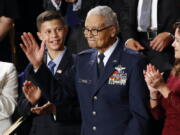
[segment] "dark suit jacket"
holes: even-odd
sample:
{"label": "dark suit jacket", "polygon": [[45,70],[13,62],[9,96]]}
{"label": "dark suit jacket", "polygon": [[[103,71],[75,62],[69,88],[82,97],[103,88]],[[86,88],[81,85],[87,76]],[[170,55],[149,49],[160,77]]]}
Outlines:
{"label": "dark suit jacket", "polygon": [[[170,43],[163,51],[159,52],[158,52],[154,50],[149,46],[149,42],[145,33],[143,34],[138,32],[137,29],[137,12],[138,4],[139,0],[128,0],[129,4],[129,12],[127,12],[128,19],[125,20],[122,27],[123,27],[122,36],[125,42],[126,40],[130,38],[133,38],[141,43],[145,48],[145,50],[143,50],[143,52],[148,58],[150,62],[158,68],[161,72],[165,72],[170,70],[172,68],[172,64],[174,61],[174,50]],[[173,33],[173,25],[176,21],[176,20],[180,15],[180,1],[178,0],[158,0],[158,3],[157,8],[158,6],[157,13],[158,13],[157,17],[158,25],[157,32],[158,34],[162,32],[169,32]]]}
{"label": "dark suit jacket", "polygon": [[128,12],[128,7],[127,0],[82,0],[82,3],[81,8],[78,12],[78,13],[80,17],[83,21],[83,23],[89,10],[97,6],[102,5],[106,5],[112,8],[114,12],[115,11],[117,14],[119,22],[121,20],[125,20],[123,19],[127,17],[124,14],[124,12]]}
{"label": "dark suit jacket", "polygon": [[[29,69],[28,76],[35,81],[49,98],[49,100],[55,103],[62,102],[63,99],[70,96],[78,96],[80,104],[82,116],[82,122],[81,135],[147,135],[148,131],[147,130],[149,116],[146,108],[148,100],[148,91],[146,85],[144,81],[143,71],[142,71],[146,63],[145,58],[138,54],[132,55],[124,51],[121,43],[119,43],[110,57],[105,68],[104,74],[101,78],[97,79],[97,53],[98,53],[96,49],[91,49],[81,53],[76,57],[76,61],[73,68],[71,72],[67,77],[65,82],[58,83],[53,77],[45,65],[42,65],[35,74],[32,69]],[[68,94],[66,89],[69,89]],[[71,92],[70,87],[72,87]]]}
{"label": "dark suit jacket", "polygon": [[[56,9],[53,5],[51,1],[52,0],[43,0],[43,8],[46,10],[56,10]],[[68,3],[63,0],[62,0],[61,7],[60,6],[60,11],[63,16],[65,16],[67,11],[68,5]]]}
{"label": "dark suit jacket", "polygon": [[[18,107],[20,114],[26,116],[31,117],[32,121],[32,125],[30,132],[30,134],[37,135],[63,135],[79,135],[80,133],[80,114],[79,105],[77,101],[72,98],[65,98],[67,99],[63,101],[65,102],[58,103],[56,107],[58,108],[59,105],[61,105],[61,107],[64,111],[62,112],[61,110],[61,117],[57,117],[59,121],[55,122],[52,115],[36,115],[31,113],[30,110],[30,109],[32,106],[25,97],[24,94],[22,94],[19,101],[19,105]],[[63,75],[69,70],[73,63],[73,58],[70,52],[67,50],[64,55],[59,65],[56,73],[54,78],[58,81],[60,81],[61,80]],[[44,104],[48,101],[46,98],[46,96],[43,96],[38,103],[39,107],[40,106]],[[62,107],[66,107],[67,108],[62,108]],[[45,56],[45,60],[46,62],[46,58]],[[27,72],[27,71],[28,70],[24,71]]]}
{"label": "dark suit jacket", "polygon": [[[158,33],[165,32],[172,32],[173,24],[174,24],[178,17],[180,17],[180,1],[178,0],[158,0]],[[133,38],[137,40],[138,40],[137,25],[137,13],[138,1],[140,0],[128,0],[129,4],[129,12],[127,12],[126,16],[128,16],[128,22],[123,26],[125,30],[123,34],[124,39],[126,40],[129,38]]]}

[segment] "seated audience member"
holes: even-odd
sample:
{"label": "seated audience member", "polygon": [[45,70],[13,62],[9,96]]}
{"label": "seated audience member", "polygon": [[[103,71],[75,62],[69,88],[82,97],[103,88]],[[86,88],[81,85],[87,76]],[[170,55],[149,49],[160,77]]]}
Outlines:
{"label": "seated audience member", "polygon": [[[75,97],[79,99],[82,117],[82,128],[81,135],[147,135],[148,133],[149,116],[147,111],[148,99],[148,92],[143,74],[143,69],[146,65],[147,61],[143,56],[138,54],[134,55],[130,54],[124,50],[121,40],[117,36],[119,29],[119,25],[116,13],[108,6],[97,6],[89,11],[86,18],[85,25],[84,34],[88,42],[90,49],[77,54],[75,62],[71,70],[62,79],[57,81],[53,76],[43,61],[44,43],[39,47],[33,38],[28,34],[22,35],[24,44],[20,44],[22,48],[32,65],[29,68],[27,72],[27,77],[38,86],[42,90],[42,94],[46,96],[50,101],[56,104],[64,102],[68,97]],[[39,90],[35,91],[31,89],[25,89],[33,84],[26,82],[23,90],[26,91],[27,95],[35,95],[39,93]],[[66,111],[61,106],[55,110]],[[57,116],[62,116],[56,112]]]}
{"label": "seated audience member", "polygon": [[151,64],[147,65],[147,70],[144,71],[144,76],[150,92],[150,106],[152,114],[153,115],[155,119],[159,119],[164,118],[165,120],[162,135],[180,135],[180,22],[178,22],[177,24],[176,22],[175,40],[172,45],[174,47],[175,53],[175,63],[167,80],[163,79],[163,76],[161,72],[152,65]]}
{"label": "seated audience member", "polygon": [[[30,131],[30,135],[42,135],[40,134],[47,135],[80,135],[80,115],[79,106],[77,100],[71,99],[67,99],[66,102],[58,104],[61,106],[66,106],[67,108],[65,113],[61,117],[60,121],[56,122],[52,118],[54,110],[59,107],[51,103],[47,100],[46,96],[41,95],[40,93],[36,95],[28,95],[25,91],[19,101],[19,111],[22,115],[27,116],[31,116],[33,121],[32,126]],[[47,10],[39,15],[37,19],[38,36],[44,46],[46,45],[46,49],[45,56],[40,53],[34,54],[38,57],[42,59],[41,55],[43,56],[44,62],[53,76],[57,81],[61,80],[63,75],[70,69],[73,63],[73,56],[64,45],[64,41],[68,30],[63,18],[59,12],[51,10]],[[33,38],[31,33],[24,33],[23,40],[28,42],[28,40],[25,36]],[[75,118],[73,110],[77,111],[77,118]],[[26,69],[25,71],[25,79],[26,77]],[[46,74],[44,77],[46,78]]]}
{"label": "seated audience member", "polygon": [[17,101],[18,94],[17,87],[18,89],[17,74],[17,73],[14,65],[10,63],[0,62],[0,97],[0,135],[2,135],[4,131],[10,127],[11,123],[11,117],[14,112],[15,108],[17,104],[16,99]]}

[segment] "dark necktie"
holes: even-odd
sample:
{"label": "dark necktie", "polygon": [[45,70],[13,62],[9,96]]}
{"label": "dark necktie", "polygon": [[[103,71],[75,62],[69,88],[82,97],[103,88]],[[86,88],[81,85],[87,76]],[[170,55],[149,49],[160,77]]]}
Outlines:
{"label": "dark necktie", "polygon": [[142,8],[141,11],[140,22],[140,26],[144,32],[148,30],[151,25],[151,14],[152,0],[143,0]]}
{"label": "dark necktie", "polygon": [[103,53],[102,53],[98,55],[99,60],[98,67],[98,77],[100,78],[102,75],[104,71],[104,65],[103,61],[104,57],[105,57]]}
{"label": "dark necktie", "polygon": [[53,73],[51,74],[54,74],[54,69],[56,65],[53,61],[49,61],[48,66],[49,70]]}

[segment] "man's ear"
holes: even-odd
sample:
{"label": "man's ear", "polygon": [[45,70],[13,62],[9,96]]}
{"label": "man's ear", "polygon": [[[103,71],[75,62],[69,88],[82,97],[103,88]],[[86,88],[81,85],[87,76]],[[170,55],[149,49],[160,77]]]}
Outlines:
{"label": "man's ear", "polygon": [[38,38],[42,41],[43,40],[40,32],[37,32],[37,34]]}
{"label": "man's ear", "polygon": [[111,33],[111,37],[115,37],[117,33],[117,28],[115,26],[111,26],[113,27],[110,29],[112,29]]}

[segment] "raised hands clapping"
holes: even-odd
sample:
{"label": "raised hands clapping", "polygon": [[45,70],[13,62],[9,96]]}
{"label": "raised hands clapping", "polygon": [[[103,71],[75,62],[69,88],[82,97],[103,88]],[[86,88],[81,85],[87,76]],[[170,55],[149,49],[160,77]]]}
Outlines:
{"label": "raised hands clapping", "polygon": [[39,87],[35,86],[31,81],[25,81],[23,85],[24,85],[22,89],[23,89],[23,92],[27,100],[33,105],[37,104],[37,102],[38,102],[40,98],[42,93]]}

